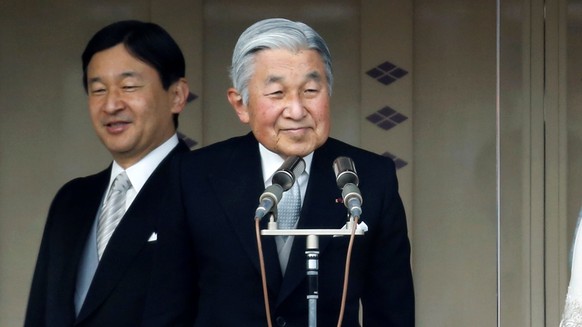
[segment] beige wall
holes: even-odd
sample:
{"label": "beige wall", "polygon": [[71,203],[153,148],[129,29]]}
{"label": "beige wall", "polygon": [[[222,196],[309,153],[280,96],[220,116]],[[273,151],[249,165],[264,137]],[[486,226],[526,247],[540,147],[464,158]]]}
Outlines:
{"label": "beige wall", "polygon": [[[543,196],[547,185],[561,189],[562,179],[543,180],[544,169],[551,174],[560,152],[549,158],[542,153],[544,142],[561,145],[559,139],[543,140],[544,109],[550,119],[557,108],[537,105],[544,102],[543,67],[551,71],[560,61],[543,57],[543,12],[538,1],[502,0],[500,18],[495,0],[295,1],[281,4],[271,1],[184,0],[116,1],[51,1],[43,3],[10,0],[0,3],[0,216],[0,326],[21,326],[29,287],[47,209],[57,189],[69,179],[102,170],[111,159],[92,133],[81,83],[80,53],[89,37],[101,26],[120,19],[136,18],[161,23],[177,40],[187,56],[187,75],[192,92],[199,96],[180,118],[181,131],[203,145],[246,132],[226,102],[227,74],[230,52],[239,33],[252,21],[266,17],[281,16],[301,20],[315,27],[328,41],[334,58],[336,82],[332,104],[333,136],[378,153],[390,152],[408,163],[398,171],[401,192],[408,215],[413,254],[418,326],[496,326],[500,320],[502,326],[556,326],[565,284],[566,252],[564,236],[543,223],[546,216],[551,224],[564,222],[559,200]],[[402,79],[386,87],[364,73],[386,60],[409,71]],[[396,127],[386,131],[371,124],[366,117],[385,106],[394,108],[409,118]],[[545,276],[544,264],[551,261],[557,275]],[[565,3],[561,0],[545,0],[549,9]],[[560,122],[547,123],[548,132],[560,130]],[[558,39],[559,31],[546,30],[547,35]],[[501,38],[497,37],[498,22],[502,22]],[[548,20],[559,20],[548,10]],[[549,91],[558,94],[558,87]]]}
{"label": "beige wall", "polygon": [[417,294],[417,326],[496,326],[496,321],[497,226],[495,139],[496,128],[495,77],[496,49],[495,44],[496,10],[494,1],[424,1],[415,1],[414,50],[414,164],[413,185],[414,213],[414,263]]}

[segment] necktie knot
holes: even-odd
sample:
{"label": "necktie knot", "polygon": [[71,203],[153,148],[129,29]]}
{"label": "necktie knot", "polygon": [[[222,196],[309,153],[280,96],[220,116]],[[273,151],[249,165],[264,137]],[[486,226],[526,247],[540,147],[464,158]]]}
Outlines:
{"label": "necktie knot", "polygon": [[131,187],[131,183],[125,171],[119,174],[118,174],[111,186],[111,192],[125,192]]}

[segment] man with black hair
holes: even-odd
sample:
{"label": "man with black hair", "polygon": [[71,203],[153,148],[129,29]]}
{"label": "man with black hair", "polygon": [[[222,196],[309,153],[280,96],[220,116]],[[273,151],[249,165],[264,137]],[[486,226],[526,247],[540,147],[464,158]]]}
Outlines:
{"label": "man with black hair", "polygon": [[95,326],[190,326],[194,312],[191,300],[195,294],[187,286],[192,278],[189,253],[189,241],[183,231],[179,197],[171,164],[172,158],[189,149],[178,138],[176,132],[178,116],[185,106],[189,92],[185,74],[185,61],[179,46],[165,30],[156,24],[137,21],[121,21],[104,27],[92,37],[82,55],[83,81],[88,97],[89,113],[97,135],[113,157],[112,165],[97,174],[72,180],[61,188],[51,204],[35,269],[24,326],[36,327]]}

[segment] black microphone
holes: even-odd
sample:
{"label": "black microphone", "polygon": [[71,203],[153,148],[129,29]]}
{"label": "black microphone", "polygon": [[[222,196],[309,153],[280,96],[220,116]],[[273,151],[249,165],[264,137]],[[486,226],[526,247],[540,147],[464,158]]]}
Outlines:
{"label": "black microphone", "polygon": [[274,174],[272,179],[272,183],[280,185],[283,189],[283,191],[289,190],[293,185],[295,181],[296,177],[302,174],[305,169],[305,163],[301,157],[295,156],[291,156],[286,159],[278,170]]}
{"label": "black microphone", "polygon": [[333,168],[336,176],[336,180],[338,188],[343,189],[346,184],[349,183],[355,184],[357,186],[359,183],[359,179],[353,162],[351,158],[343,156],[339,156],[333,163]]}
{"label": "black microphone", "polygon": [[293,185],[296,179],[305,169],[305,163],[301,157],[292,156],[287,158],[274,174],[272,180],[272,185],[268,186],[259,198],[260,203],[256,210],[255,219],[261,219],[275,208],[282,197],[283,192],[289,190]]}
{"label": "black microphone", "polygon": [[335,173],[337,186],[342,190],[342,195],[344,204],[348,209],[349,212],[352,217],[360,217],[362,213],[361,207],[363,200],[360,191],[358,187],[359,181],[353,160],[349,157],[339,156],[333,163],[333,168]]}

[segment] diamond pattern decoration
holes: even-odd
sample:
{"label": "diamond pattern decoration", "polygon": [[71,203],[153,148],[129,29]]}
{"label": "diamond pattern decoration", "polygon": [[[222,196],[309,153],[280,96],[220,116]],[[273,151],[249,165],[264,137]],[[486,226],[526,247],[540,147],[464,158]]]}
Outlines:
{"label": "diamond pattern decoration", "polygon": [[192,102],[198,98],[199,97],[195,94],[191,92],[190,91],[187,97],[187,103],[188,103]]}
{"label": "diamond pattern decoration", "polygon": [[394,82],[408,74],[408,71],[405,70],[387,61],[377,66],[366,72],[367,75],[375,79],[379,82],[385,85],[388,85]]}
{"label": "diamond pattern decoration", "polygon": [[394,127],[408,119],[408,117],[398,112],[394,109],[388,106],[385,106],[376,112],[366,117],[367,120],[381,128],[385,130],[388,130]]}
{"label": "diamond pattern decoration", "polygon": [[[385,131],[387,131],[399,125],[408,119],[407,116],[388,106],[384,106],[384,107],[366,117],[369,122],[377,126]],[[384,85],[392,84],[408,74],[408,71],[388,61],[386,61],[367,71],[366,74]],[[395,164],[396,169],[400,169],[408,165],[408,162],[388,152],[386,152],[381,155],[391,158]]]}
{"label": "diamond pattern decoration", "polygon": [[178,136],[178,138],[184,141],[188,147],[190,149],[192,149],[199,143],[197,142],[186,135],[180,132],[177,132]]}
{"label": "diamond pattern decoration", "polygon": [[[186,135],[178,131],[177,134],[179,139],[183,140],[189,148],[190,149],[192,149],[199,143]],[[187,97],[187,103],[190,103],[196,100],[198,97],[197,95],[191,92],[190,91]]]}
{"label": "diamond pattern decoration", "polygon": [[404,167],[409,164],[405,160],[401,159],[394,155],[388,152],[386,152],[382,154],[383,156],[391,158],[394,162],[397,170]]}

